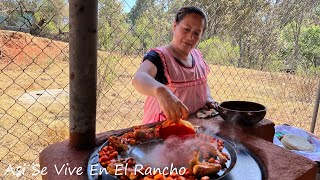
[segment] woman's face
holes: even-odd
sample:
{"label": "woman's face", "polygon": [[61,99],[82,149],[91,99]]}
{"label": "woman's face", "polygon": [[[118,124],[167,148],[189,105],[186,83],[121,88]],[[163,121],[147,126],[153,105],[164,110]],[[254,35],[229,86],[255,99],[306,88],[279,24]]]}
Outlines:
{"label": "woman's face", "polygon": [[173,30],[173,37],[172,42],[175,47],[175,48],[184,53],[190,53],[190,52],[196,45],[199,41],[203,32],[204,25],[205,21],[204,20],[201,16],[194,13],[190,13],[192,14],[187,14],[179,23],[175,22],[174,21]]}

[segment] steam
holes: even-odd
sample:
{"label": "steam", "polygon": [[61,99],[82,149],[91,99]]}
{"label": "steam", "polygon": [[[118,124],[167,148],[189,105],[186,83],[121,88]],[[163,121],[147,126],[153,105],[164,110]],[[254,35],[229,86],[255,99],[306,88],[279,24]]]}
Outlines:
{"label": "steam", "polygon": [[202,133],[208,134],[211,135],[217,135],[218,133],[227,134],[227,139],[233,141],[237,139],[236,134],[235,132],[240,130],[240,129],[236,127],[239,127],[235,120],[233,120],[226,122],[222,123],[228,125],[229,129],[223,128],[224,131],[228,131],[226,132],[221,132],[220,126],[219,125],[215,125],[211,122],[207,121],[204,120],[204,121],[200,123],[204,125],[200,126],[196,126],[197,132]]}
{"label": "steam", "polygon": [[215,126],[211,124],[213,123],[205,121],[201,123],[204,125],[200,126],[195,126],[197,133],[203,133],[211,135],[216,134],[220,131],[220,130],[219,126]]}
{"label": "steam", "polygon": [[[188,164],[191,159],[192,159],[194,150],[199,149],[198,145],[203,139],[191,137],[193,138],[182,139],[178,137],[174,136],[170,136],[170,137],[161,143],[158,143],[151,146],[146,145],[145,148],[147,149],[142,149],[142,148],[134,150],[133,151],[134,156],[139,159],[138,161],[142,164],[160,168],[169,167],[173,164],[174,167],[189,167]],[[219,130],[219,126],[213,126],[209,123],[202,126],[195,127],[198,133],[202,133],[210,135],[216,134]]]}
{"label": "steam", "polygon": [[[138,146],[130,153],[137,159],[137,163],[143,165],[143,166],[148,165],[155,168],[162,168],[169,167],[173,166],[178,168],[181,167],[189,167],[188,163],[193,157],[193,152],[197,149],[201,149],[201,142],[203,142],[203,138],[194,138],[182,139],[176,136],[172,136],[167,139],[161,143],[148,143],[142,146]],[[197,133],[205,134],[210,135],[215,135],[219,133],[228,135],[228,139],[232,141],[232,140],[236,139],[235,131],[241,129],[235,128],[238,124],[234,123],[228,122],[229,129],[223,128],[226,132],[221,132],[220,126],[218,124],[216,125],[211,122],[207,122],[204,120],[201,124],[203,126],[195,126]]]}
{"label": "steam", "polygon": [[192,158],[193,152],[196,148],[194,145],[196,144],[197,138],[191,138],[184,140],[174,136],[172,136],[167,139],[161,144],[158,144],[154,146],[153,147],[148,153],[144,154],[144,162],[151,166],[160,168],[169,167],[170,167],[172,163],[174,167],[181,167],[183,166],[188,167],[188,161]]}

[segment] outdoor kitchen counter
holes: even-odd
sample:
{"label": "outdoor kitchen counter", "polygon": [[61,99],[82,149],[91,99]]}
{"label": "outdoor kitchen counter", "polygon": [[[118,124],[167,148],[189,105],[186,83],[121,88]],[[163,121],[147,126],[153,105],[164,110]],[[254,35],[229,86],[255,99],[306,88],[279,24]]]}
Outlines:
{"label": "outdoor kitchen counter", "polygon": [[[215,131],[218,135],[238,143],[245,145],[248,150],[255,155],[263,166],[264,171],[267,179],[291,179],[312,180],[316,178],[317,168],[318,168],[316,163],[308,159],[277,146],[272,143],[272,139],[274,134],[274,123],[269,120],[264,119],[256,125],[251,127],[241,127],[232,125],[225,122],[218,116],[215,117],[210,119],[198,119],[194,117],[190,117],[189,120],[195,125],[200,126],[204,126],[208,129],[216,130]],[[77,150],[68,146],[68,140],[50,145],[41,152],[39,160],[41,167],[48,167],[46,176],[43,176],[43,179],[87,179],[86,170],[89,156],[93,149],[83,150]],[[80,176],[75,174],[72,175],[58,174],[54,166],[61,167],[67,163],[71,169],[80,167],[82,168]],[[129,130],[130,128],[101,133],[97,135],[97,145],[105,142],[108,137],[114,134],[120,134]]]}

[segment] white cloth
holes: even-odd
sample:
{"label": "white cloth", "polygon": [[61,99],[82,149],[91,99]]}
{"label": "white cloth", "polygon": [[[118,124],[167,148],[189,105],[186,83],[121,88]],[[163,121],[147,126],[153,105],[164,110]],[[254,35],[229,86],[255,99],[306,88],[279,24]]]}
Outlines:
{"label": "white cloth", "polygon": [[[310,159],[314,161],[316,161],[320,162],[320,140],[317,136],[302,129],[291,126],[283,125],[278,125],[276,126],[275,127],[275,131],[277,135],[277,133],[288,134],[293,134],[304,138],[310,142],[314,147],[314,151],[313,152],[290,150],[300,155]],[[273,139],[273,143],[279,146],[284,148],[284,146],[279,139],[275,135]]]}

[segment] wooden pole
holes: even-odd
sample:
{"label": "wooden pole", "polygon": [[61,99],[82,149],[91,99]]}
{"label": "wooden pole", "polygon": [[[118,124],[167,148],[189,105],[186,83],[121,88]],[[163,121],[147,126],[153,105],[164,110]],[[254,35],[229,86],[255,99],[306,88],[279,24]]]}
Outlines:
{"label": "wooden pole", "polygon": [[316,123],[318,113],[320,98],[320,79],[318,82],[318,86],[317,95],[316,97],[314,110],[311,124],[310,128],[310,132],[314,133],[314,131]]}
{"label": "wooden pole", "polygon": [[70,128],[69,145],[78,148],[88,148],[94,146],[96,138],[95,134],[96,130],[96,108],[97,60],[97,0],[69,0],[69,17],[70,21],[69,26],[69,46],[70,64],[69,68],[70,72],[70,109],[69,122]]}

